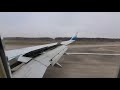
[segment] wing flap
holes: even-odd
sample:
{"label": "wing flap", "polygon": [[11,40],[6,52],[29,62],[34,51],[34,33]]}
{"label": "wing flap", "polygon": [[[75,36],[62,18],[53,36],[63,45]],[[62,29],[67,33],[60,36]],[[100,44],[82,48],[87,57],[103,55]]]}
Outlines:
{"label": "wing flap", "polygon": [[18,59],[18,61],[26,63],[32,59],[33,58],[28,57],[24,57],[22,54]]}
{"label": "wing flap", "polygon": [[33,60],[31,61],[27,64],[22,66],[20,70],[19,68],[16,72],[14,72],[12,77],[15,78],[42,78],[47,68],[46,66],[37,61]]}
{"label": "wing flap", "polygon": [[47,57],[42,59],[40,57],[33,59],[41,63],[47,67],[51,64],[50,62],[50,58]]}
{"label": "wing flap", "polygon": [[51,62],[52,66],[56,65],[54,64],[58,62],[58,61],[66,51],[67,49],[67,47],[65,48],[54,57]]}

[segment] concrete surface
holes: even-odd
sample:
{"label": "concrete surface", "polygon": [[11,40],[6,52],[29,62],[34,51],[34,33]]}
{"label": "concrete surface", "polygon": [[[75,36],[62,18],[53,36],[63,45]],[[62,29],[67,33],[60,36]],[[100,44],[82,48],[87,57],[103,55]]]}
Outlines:
{"label": "concrete surface", "polygon": [[[107,56],[87,55],[65,55],[60,59],[59,63],[64,67],[61,68],[49,66],[43,78],[113,78],[117,77],[118,73],[118,69],[120,64],[120,56]],[[73,45],[69,46],[69,48],[67,52],[71,52],[76,53],[74,52],[81,53],[120,53],[120,44],[115,45],[113,44],[109,45]],[[9,44],[11,45],[6,45],[6,50],[17,49],[17,48],[21,48],[29,46],[34,46],[32,45],[15,45]]]}

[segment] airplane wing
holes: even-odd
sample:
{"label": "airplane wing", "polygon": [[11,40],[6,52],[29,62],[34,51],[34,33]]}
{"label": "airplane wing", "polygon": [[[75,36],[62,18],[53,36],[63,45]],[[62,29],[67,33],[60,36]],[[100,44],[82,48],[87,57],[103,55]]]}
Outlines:
{"label": "airplane wing", "polygon": [[[5,51],[6,56],[7,56],[9,61],[20,55],[24,54],[31,51],[43,48],[48,47],[50,47],[55,45],[58,43],[52,43],[50,44],[41,45],[30,47],[24,48],[11,50]],[[70,40],[61,42],[61,44],[66,45],[67,45],[73,42],[77,39],[77,35],[79,33],[75,33],[77,34],[71,38]]]}
{"label": "airplane wing", "polygon": [[42,78],[48,66],[50,65],[54,66],[55,64],[60,65],[57,63],[60,58],[61,58],[68,48],[67,45],[75,41],[77,37],[77,32],[76,35],[71,38],[70,40],[59,43],[55,43],[43,45],[41,45],[25,48],[13,50],[7,51],[5,51],[5,53],[8,58],[9,64],[10,62],[10,66],[12,73],[12,77],[15,78]]}
{"label": "airplane wing", "polygon": [[8,56],[8,61],[12,60],[13,59],[17,56],[24,54],[28,52],[42,48],[55,45],[58,43],[53,43],[51,44],[41,45],[30,47],[18,49],[11,50],[5,51],[7,58]]}

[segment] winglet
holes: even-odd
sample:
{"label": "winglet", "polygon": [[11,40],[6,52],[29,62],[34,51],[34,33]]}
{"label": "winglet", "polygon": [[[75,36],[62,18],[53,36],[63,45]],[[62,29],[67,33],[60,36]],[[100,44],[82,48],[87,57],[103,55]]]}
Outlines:
{"label": "winglet", "polygon": [[78,31],[71,39],[70,39],[71,40],[76,40],[77,38]]}

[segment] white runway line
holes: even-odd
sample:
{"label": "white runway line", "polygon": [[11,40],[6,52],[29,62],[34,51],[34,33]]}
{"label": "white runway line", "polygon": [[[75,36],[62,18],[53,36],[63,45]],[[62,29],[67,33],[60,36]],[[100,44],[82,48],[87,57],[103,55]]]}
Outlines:
{"label": "white runway line", "polygon": [[69,55],[101,55],[114,56],[119,56],[120,54],[114,54],[102,53],[66,53]]}
{"label": "white runway line", "polygon": [[[120,46],[120,44],[109,44],[107,45],[75,45],[77,48],[77,46],[80,47],[98,47],[103,46],[101,47],[113,46]],[[73,44],[73,46],[74,46],[74,45]]]}

